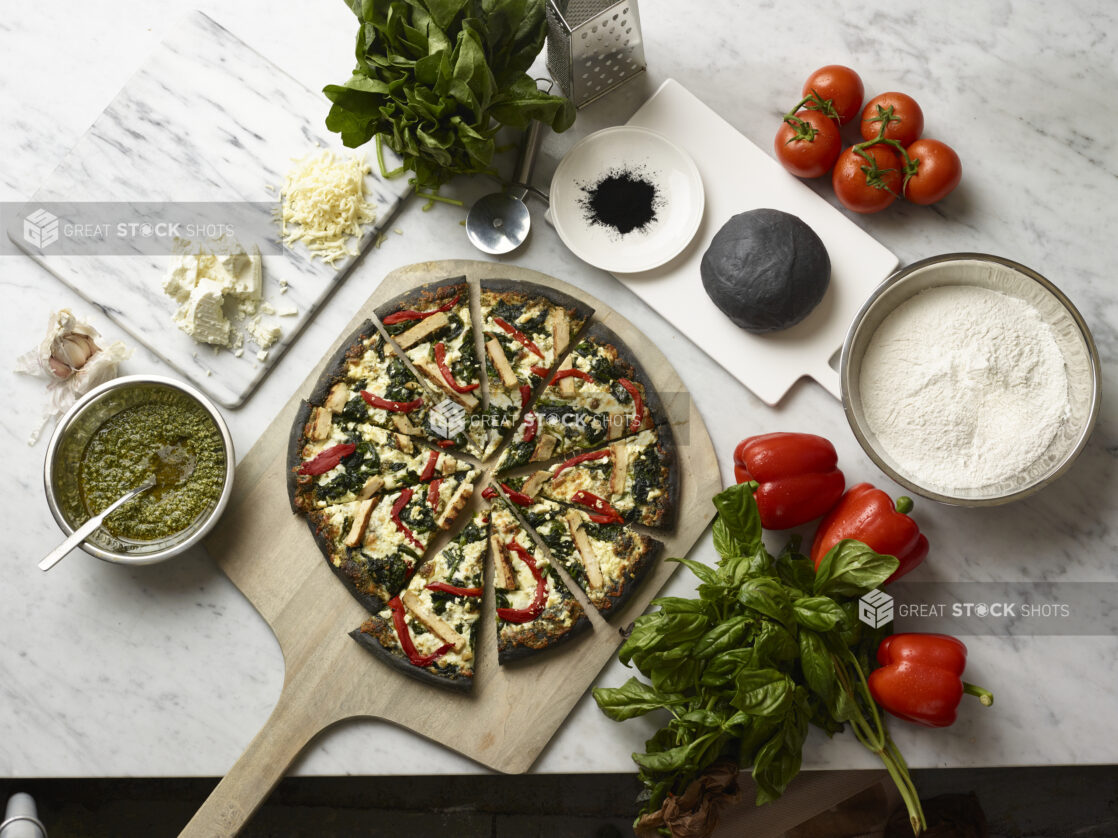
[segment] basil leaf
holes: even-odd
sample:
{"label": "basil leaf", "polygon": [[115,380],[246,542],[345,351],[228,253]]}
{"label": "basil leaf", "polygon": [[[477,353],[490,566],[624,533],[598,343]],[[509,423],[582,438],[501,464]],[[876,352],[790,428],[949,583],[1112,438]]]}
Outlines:
{"label": "basil leaf", "polygon": [[654,774],[665,774],[678,771],[688,764],[689,758],[694,747],[693,741],[670,749],[654,753],[633,753],[632,758],[635,763],[643,769]]}
{"label": "basil leaf", "polygon": [[793,602],[793,611],[795,619],[802,626],[817,631],[828,631],[845,621],[845,615],[841,607],[830,598],[822,596],[802,597]]}
{"label": "basil leaf", "polygon": [[713,500],[719,514],[713,528],[715,548],[723,558],[744,555],[752,555],[764,549],[760,519],[753,493],[753,486],[749,483],[742,483],[730,487],[716,495]]}
{"label": "basil leaf", "polygon": [[651,601],[650,607],[659,607],[663,613],[678,613],[701,614],[710,617],[711,611],[709,603],[700,599],[690,599],[679,597],[660,597]]}
{"label": "basil leaf", "polygon": [[735,678],[736,692],[729,703],[734,707],[752,715],[765,716],[776,716],[785,712],[792,698],[794,685],[787,675],[775,669],[742,670]]}
{"label": "basil leaf", "polygon": [[689,711],[678,718],[682,723],[707,728],[717,728],[723,726],[723,719],[717,714],[710,710],[701,708],[695,710]]}
{"label": "basil leaf", "polygon": [[776,578],[776,574],[770,557],[763,548],[755,554],[736,556],[724,559],[720,564],[719,575],[730,587],[738,587],[749,578],[768,577]]}
{"label": "basil leaf", "polygon": [[801,630],[799,636],[800,666],[808,688],[824,702],[829,704],[838,686],[833,660],[822,639],[815,631]]}
{"label": "basil leaf", "polygon": [[634,621],[633,629],[620,648],[618,654],[622,663],[628,665],[636,654],[654,650],[668,641],[668,634],[663,614],[652,614],[639,617]]}
{"label": "basil leaf", "polygon": [[741,604],[777,621],[786,626],[793,625],[793,614],[791,604],[783,585],[775,579],[766,577],[747,580],[741,587],[738,594],[738,600]]}
{"label": "basil leaf", "polygon": [[719,653],[735,647],[752,627],[754,622],[749,615],[741,615],[715,625],[696,641],[690,652],[697,660],[705,660]]}
{"label": "basil leaf", "polygon": [[776,666],[783,662],[795,659],[798,654],[798,648],[797,641],[789,631],[778,623],[766,621],[758,632],[754,642],[750,661],[751,665],[757,668]]}
{"label": "basil leaf", "polygon": [[801,686],[796,691],[794,699],[782,721],[780,728],[758,751],[754,761],[753,776],[758,788],[756,803],[762,805],[778,798],[800,770],[803,744],[806,738],[810,712],[810,705],[806,693]]}
{"label": "basil leaf", "polygon": [[835,596],[858,597],[882,584],[899,566],[899,561],[892,556],[878,554],[862,542],[851,539],[844,539],[831,548],[821,561],[817,571],[813,590],[815,594],[825,594]]}
{"label": "basil leaf", "polygon": [[632,676],[619,688],[595,688],[592,693],[600,709],[610,718],[616,721],[621,721],[643,715],[687,700],[679,693],[662,693]]}
{"label": "basil leaf", "polygon": [[800,536],[795,536],[789,542],[773,564],[778,576],[784,584],[807,594],[813,591],[816,575],[814,566],[810,559],[799,552]]}
{"label": "basil leaf", "polygon": [[666,561],[682,564],[694,573],[702,582],[709,583],[714,583],[717,579],[715,570],[709,566],[701,562],[687,558],[668,558]]}
{"label": "basil leaf", "polygon": [[652,669],[650,675],[653,687],[663,692],[681,692],[693,689],[698,679],[700,667],[699,662],[689,657],[677,660],[666,662]]}
{"label": "basil leaf", "polygon": [[701,676],[700,683],[705,686],[714,687],[721,687],[729,685],[738,671],[752,661],[754,650],[749,648],[737,648],[722,652],[714,656],[707,664]]}
{"label": "basil leaf", "polygon": [[742,769],[755,763],[759,749],[774,735],[782,724],[782,719],[778,718],[755,716],[749,716],[740,734],[738,750],[738,764]]}

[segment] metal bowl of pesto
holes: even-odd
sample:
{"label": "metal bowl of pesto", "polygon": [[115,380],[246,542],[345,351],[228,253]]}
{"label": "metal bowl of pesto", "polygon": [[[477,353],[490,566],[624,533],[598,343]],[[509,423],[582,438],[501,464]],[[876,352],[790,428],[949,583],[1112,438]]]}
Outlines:
{"label": "metal bowl of pesto", "polygon": [[119,377],[95,388],[73,405],[60,420],[49,442],[44,467],[44,484],[49,507],[60,528],[68,535],[95,513],[155,472],[157,479],[155,487],[112,514],[82,545],[83,551],[108,562],[131,565],[153,564],[180,554],[199,542],[210,531],[226,508],[233,485],[235,458],[230,431],[216,406],[198,390],[171,378],[145,375]]}
{"label": "metal bowl of pesto", "polygon": [[[840,378],[843,406],[853,433],[870,458],[887,476],[913,493],[950,505],[969,507],[997,506],[1033,495],[1067,472],[1086,445],[1097,420],[1100,403],[1100,357],[1083,316],[1055,284],[1030,268],[1003,257],[978,253],[952,253],[924,259],[898,270],[875,289],[850,326],[840,357]],[[925,382],[950,381],[954,396],[930,403],[916,390]],[[1024,400],[1023,387],[1044,385],[1045,398]],[[881,434],[886,421],[899,423],[903,434],[889,433],[889,445]],[[1019,331],[1015,345],[1003,338],[1006,322]],[[983,391],[980,385],[994,379],[1003,389]],[[922,329],[913,318],[918,306],[925,308]],[[925,342],[914,335],[930,330],[935,339]],[[1024,334],[1031,337],[1028,346],[1020,342]],[[977,310],[992,313],[978,319]]]}

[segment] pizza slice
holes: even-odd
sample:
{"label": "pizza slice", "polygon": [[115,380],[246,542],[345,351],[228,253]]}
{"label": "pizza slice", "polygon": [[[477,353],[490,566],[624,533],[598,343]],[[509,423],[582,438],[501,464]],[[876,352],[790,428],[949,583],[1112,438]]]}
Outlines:
{"label": "pizza slice", "polygon": [[480,306],[489,397],[488,423],[493,431],[486,456],[493,452],[514,425],[518,416],[528,403],[536,386],[550,375],[552,368],[567,351],[593,312],[590,307],[561,292],[543,286],[505,280],[488,280],[481,283]]}
{"label": "pizza slice", "polygon": [[389,600],[385,607],[349,635],[359,643],[390,664],[423,681],[460,690],[470,690],[475,669],[476,636],[483,592],[483,563],[489,540],[489,521],[487,512],[478,512],[453,541],[419,568],[401,594]]}
{"label": "pizza slice", "polygon": [[663,550],[662,542],[619,524],[595,522],[587,511],[562,505],[542,497],[530,498],[505,486],[506,497],[515,504],[526,522],[540,537],[553,557],[584,591],[592,604],[601,612],[617,611],[634,593]]}
{"label": "pizza slice", "polygon": [[484,422],[473,420],[483,409],[480,377],[470,305],[470,289],[463,276],[421,286],[379,307],[376,312],[385,330],[424,378],[427,385],[437,398],[428,412],[423,429],[428,438],[437,443],[464,449],[478,457],[486,448],[488,436]]}
{"label": "pizza slice", "polygon": [[471,470],[391,493],[309,511],[307,517],[311,531],[335,573],[345,582],[351,591],[370,611],[377,612],[406,585],[425,552],[431,538],[438,529],[447,529],[471,497],[477,472]]}
{"label": "pizza slice", "polygon": [[497,474],[527,463],[543,461],[618,440],[647,429],[666,418],[651,384],[617,336],[599,324],[594,324],[557,369],[523,418],[496,468]]}
{"label": "pizza slice", "polygon": [[673,526],[678,496],[678,473],[669,426],[645,430],[600,449],[583,453],[528,476],[505,481],[508,486],[529,498],[539,496],[585,509],[594,523],[607,524],[638,523],[649,527],[669,528]]}
{"label": "pizza slice", "polygon": [[469,463],[459,460],[449,453],[426,448],[411,436],[365,423],[354,424],[320,406],[314,407],[304,401],[293,428],[293,439],[289,447],[288,488],[293,511],[307,510],[372,498],[385,492],[470,470]]}
{"label": "pizza slice", "polygon": [[502,665],[547,649],[569,639],[589,626],[589,621],[580,603],[575,599],[546,556],[523,527],[502,498],[493,496],[491,503],[490,551],[493,563],[497,610],[498,660]]}
{"label": "pizza slice", "polygon": [[411,436],[423,436],[422,430],[429,408],[430,397],[404,361],[376,329],[371,321],[366,321],[343,346],[328,367],[329,373],[323,376],[308,400],[312,407],[324,408],[315,418],[323,425],[339,415],[342,422],[356,425],[366,423]]}

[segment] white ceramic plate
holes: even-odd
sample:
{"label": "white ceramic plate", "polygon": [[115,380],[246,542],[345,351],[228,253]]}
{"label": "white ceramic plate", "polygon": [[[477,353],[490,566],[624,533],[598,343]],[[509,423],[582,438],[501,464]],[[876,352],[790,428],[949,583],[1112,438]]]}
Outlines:
{"label": "white ceramic plate", "polygon": [[[703,216],[704,190],[698,168],[687,153],[660,133],[636,126],[616,126],[593,133],[574,145],[557,167],[550,186],[550,218],[564,244],[578,257],[594,266],[611,272],[628,273],[649,270],[664,264],[680,253],[694,237]],[[657,189],[656,215],[647,225],[623,234],[616,229],[593,221],[585,205],[590,190],[611,172],[628,170],[651,182]]]}

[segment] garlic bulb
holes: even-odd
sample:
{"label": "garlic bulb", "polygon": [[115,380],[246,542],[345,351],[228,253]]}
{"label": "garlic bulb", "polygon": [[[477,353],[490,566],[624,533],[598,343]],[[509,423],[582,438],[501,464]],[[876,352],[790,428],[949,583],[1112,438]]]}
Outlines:
{"label": "garlic bulb", "polygon": [[34,444],[49,418],[60,416],[83,394],[116,376],[119,362],[131,356],[133,351],[117,340],[103,347],[97,343],[101,336],[90,323],[80,320],[67,308],[50,315],[46,336],[37,349],[29,351],[17,359],[16,372],[49,379],[47,386],[51,397],[39,427],[32,434],[28,444]]}

